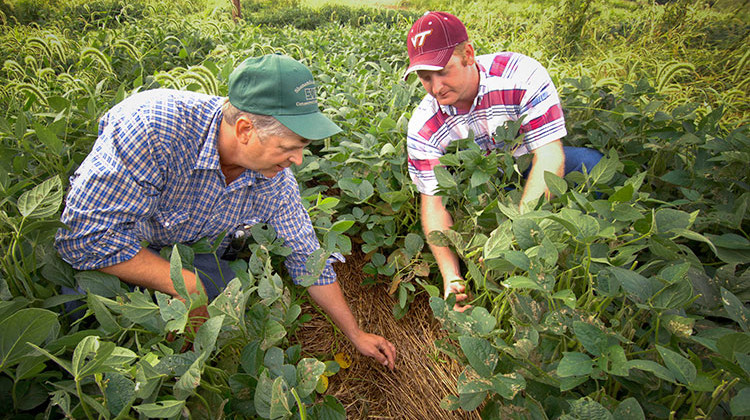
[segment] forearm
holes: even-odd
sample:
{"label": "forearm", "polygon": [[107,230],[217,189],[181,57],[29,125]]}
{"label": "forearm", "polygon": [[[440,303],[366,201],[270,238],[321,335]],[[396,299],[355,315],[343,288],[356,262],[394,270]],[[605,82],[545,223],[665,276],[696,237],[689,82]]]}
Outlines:
{"label": "forearm", "polygon": [[[441,197],[422,195],[421,202],[421,220],[425,237],[429,239],[429,234],[434,231],[442,232],[451,228],[453,224],[452,218],[443,204]],[[436,260],[437,264],[446,286],[452,280],[461,279],[460,267],[457,255],[450,247],[436,245],[428,242],[429,247]]]}
{"label": "forearm", "polygon": [[544,194],[549,198],[549,193],[544,176],[544,172],[551,172],[561,177],[564,176],[564,155],[562,143],[558,140],[533,151],[533,158],[532,167],[526,180],[521,201],[521,206],[525,203],[534,201]]}
{"label": "forearm", "polygon": [[309,294],[316,303],[331,319],[334,323],[344,334],[350,341],[355,342],[358,336],[362,331],[348,305],[338,282],[324,285],[312,285],[308,289]]}
{"label": "forearm", "polygon": [[[141,249],[134,257],[123,262],[98,269],[105,273],[114,275],[129,284],[155,290],[177,297],[178,294],[174,287],[170,274],[170,263],[160,256],[146,249]],[[183,268],[182,272],[186,288],[189,294],[197,293],[198,291],[195,274]]]}

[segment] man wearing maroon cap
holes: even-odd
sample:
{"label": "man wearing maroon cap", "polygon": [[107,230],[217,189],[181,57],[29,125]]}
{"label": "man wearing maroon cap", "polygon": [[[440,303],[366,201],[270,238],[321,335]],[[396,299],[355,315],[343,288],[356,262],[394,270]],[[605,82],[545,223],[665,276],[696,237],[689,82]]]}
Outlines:
{"label": "man wearing maroon cap", "polygon": [[[455,16],[442,12],[428,12],[415,22],[408,34],[407,46],[410,63],[404,77],[415,71],[427,93],[415,110],[408,125],[407,147],[409,173],[421,196],[421,221],[425,235],[450,228],[453,222],[440,197],[436,195],[439,186],[433,171],[451,142],[467,138],[473,133],[475,142],[485,151],[504,150],[506,144],[493,138],[496,129],[509,121],[523,120],[520,131],[524,136],[522,144],[512,151],[514,158],[529,153],[533,155],[532,166],[527,176],[520,206],[536,201],[542,194],[549,195],[543,172],[548,171],[560,176],[583,167],[590,171],[603,155],[596,150],[563,146],[560,139],[567,134],[557,91],[547,72],[537,61],[518,53],[506,52],[476,56],[463,23]],[[457,305],[453,308],[462,312],[467,297],[462,281],[458,258],[450,248],[430,244],[430,248],[435,257],[444,281],[445,298],[451,293],[456,293]]]}

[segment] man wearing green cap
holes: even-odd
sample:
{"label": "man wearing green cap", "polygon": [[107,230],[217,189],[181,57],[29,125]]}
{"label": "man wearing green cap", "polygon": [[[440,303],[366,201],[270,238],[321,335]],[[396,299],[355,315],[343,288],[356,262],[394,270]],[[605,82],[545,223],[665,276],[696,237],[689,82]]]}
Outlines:
{"label": "man wearing green cap", "polygon": [[[292,250],[285,263],[295,282],[305,273],[306,258],[319,247],[310,219],[302,204],[297,183],[289,167],[302,162],[303,150],[310,141],[330,137],[342,130],[319,111],[315,84],[309,70],[294,59],[279,54],[247,59],[230,74],[228,98],[164,89],[141,92],[113,107],[99,122],[99,136],[90,153],[71,178],[62,220],[69,228],[58,231],[55,244],[63,259],[79,270],[98,270],[115,275],[128,284],[156,290],[178,297],[170,277],[170,263],[152,251],[178,243],[193,243],[203,238],[214,239],[238,226],[265,223],[271,226]],[[311,296],[331,317],[360,352],[393,369],[396,349],[387,339],[360,330],[344,298],[331,265],[332,257],[317,282],[308,289]],[[224,260],[217,265],[212,255],[204,259],[197,255],[195,265],[207,274],[200,283],[192,271],[182,270],[190,294],[204,288],[210,299],[217,296],[230,269]],[[220,246],[225,249],[230,241],[228,236]],[[149,243],[149,250],[140,245],[145,241]],[[207,315],[204,309],[195,315]]]}

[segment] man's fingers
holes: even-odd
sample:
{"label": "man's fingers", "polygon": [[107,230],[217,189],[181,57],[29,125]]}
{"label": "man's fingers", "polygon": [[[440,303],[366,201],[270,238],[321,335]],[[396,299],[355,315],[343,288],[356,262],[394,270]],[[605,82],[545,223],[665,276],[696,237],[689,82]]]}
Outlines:
{"label": "man's fingers", "polygon": [[396,351],[394,345],[388,341],[384,339],[380,344],[379,342],[377,346],[380,351],[380,353],[383,357],[383,360],[379,360],[382,364],[388,367],[393,370],[395,366],[395,355]]}
{"label": "man's fingers", "polygon": [[463,312],[472,307],[471,305],[463,305],[463,306],[456,304],[453,309],[457,312]]}

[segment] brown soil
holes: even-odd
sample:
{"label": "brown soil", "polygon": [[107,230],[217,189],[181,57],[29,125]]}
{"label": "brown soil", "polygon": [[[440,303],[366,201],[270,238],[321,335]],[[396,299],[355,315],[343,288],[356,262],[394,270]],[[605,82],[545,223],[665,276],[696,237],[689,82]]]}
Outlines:
{"label": "brown soil", "polygon": [[336,353],[343,352],[351,356],[353,365],[330,377],[327,394],[335,396],[346,408],[348,419],[480,419],[478,413],[458,410],[453,412],[445,411],[439,407],[440,399],[449,394],[455,394],[456,380],[462,368],[436,349],[433,342],[445,336],[432,314],[426,295],[422,293],[415,299],[408,314],[400,320],[395,320],[391,312],[395,301],[387,292],[387,286],[383,284],[362,287],[364,258],[360,252],[347,257],[347,263],[335,265],[338,279],[351,308],[363,330],[386,337],[397,347],[396,369],[392,372],[372,359],[360,355],[346,338],[315,308],[309,306],[303,309],[314,317],[296,333],[296,338],[303,348],[303,352],[331,361]]}

